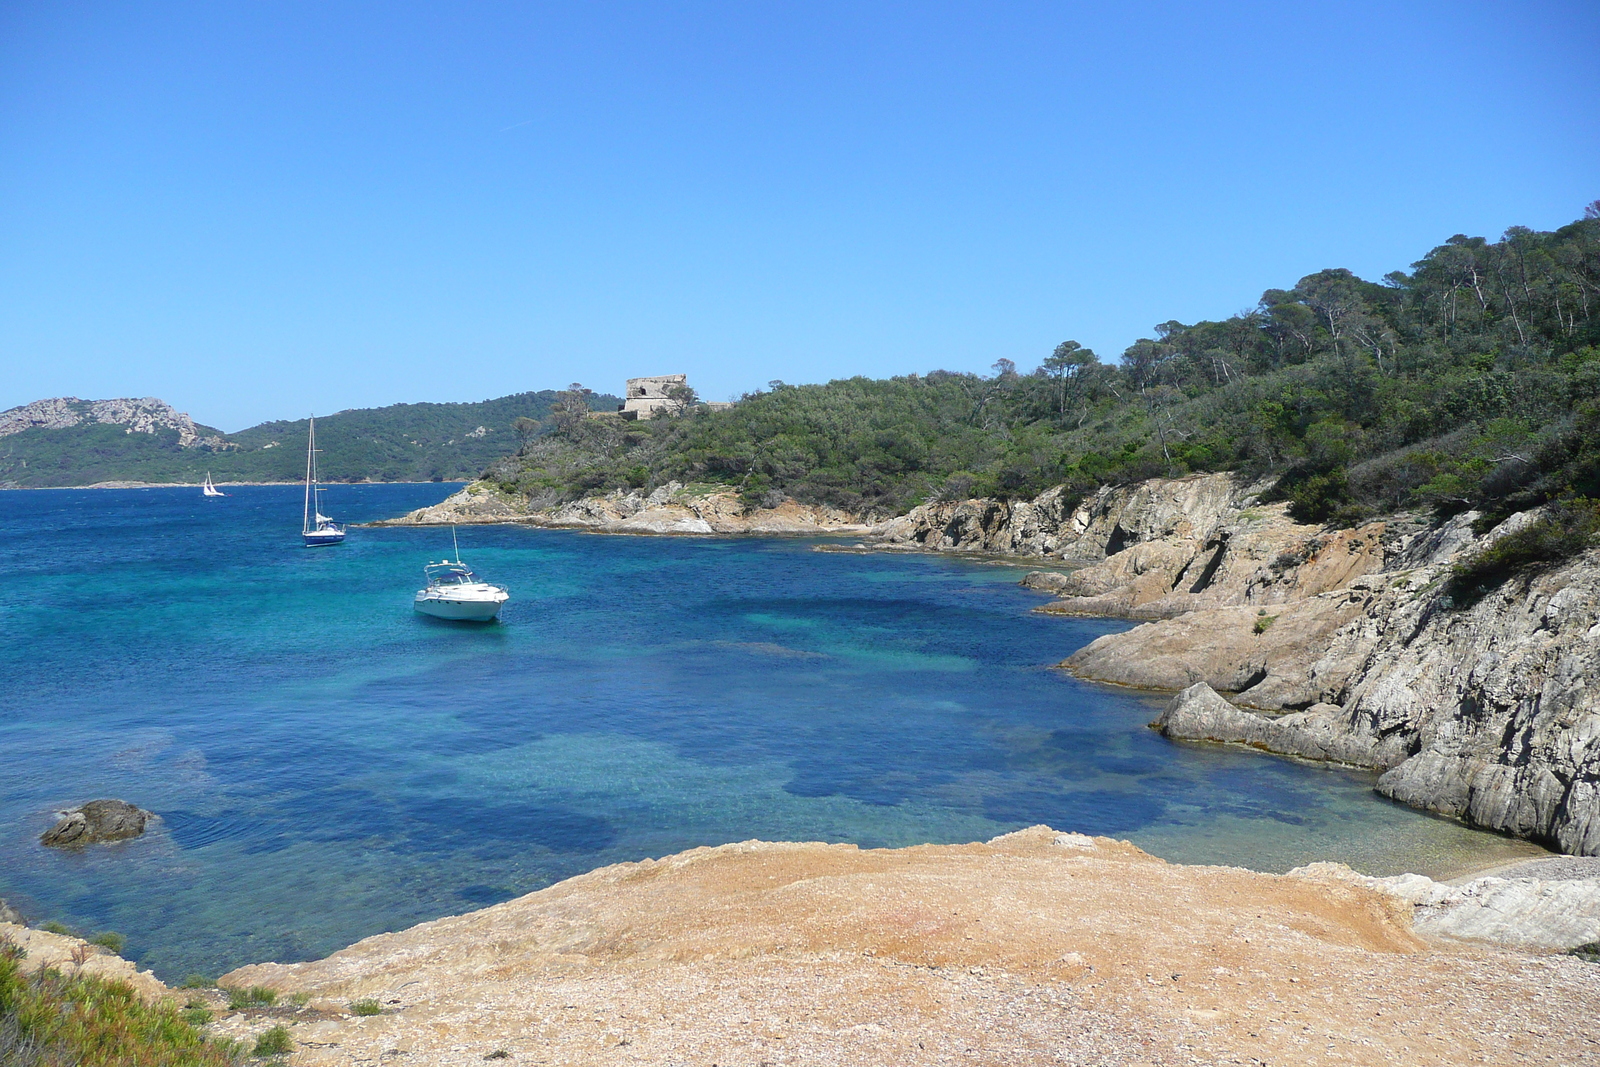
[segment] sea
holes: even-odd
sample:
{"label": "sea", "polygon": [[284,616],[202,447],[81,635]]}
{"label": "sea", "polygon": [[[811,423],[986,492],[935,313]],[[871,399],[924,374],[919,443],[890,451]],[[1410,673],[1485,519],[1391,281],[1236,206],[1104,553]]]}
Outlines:
{"label": "sea", "polygon": [[[453,553],[449,528],[354,527],[341,547],[302,548],[300,487],[254,485],[208,500],[195,489],[0,491],[0,894],[36,923],[52,919],[87,935],[113,929],[127,937],[127,954],[171,982],[259,961],[315,959],[366,936],[493,904],[600,866],[748,839],[843,842],[870,848],[983,840],[1031,825],[1123,838],[1173,862],[1237,865],[1276,873],[1313,860],[1339,860],[1372,874],[1440,873],[1539,851],[1391,803],[1373,793],[1373,775],[1219,746],[1169,742],[1147,727],[1168,697],[1079,682],[1053,664],[1126,621],[1039,616],[1043,596],[1018,586],[1027,566],[925,554],[818,551],[850,543],[778,538],[610,536],[509,526],[460,527],[461,557],[513,595],[496,624],[443,623],[412,612],[424,564]],[[60,810],[97,797],[123,798],[159,815],[140,839],[70,852],[37,842]],[[357,524],[441,501],[456,485],[334,485],[324,509]]]}

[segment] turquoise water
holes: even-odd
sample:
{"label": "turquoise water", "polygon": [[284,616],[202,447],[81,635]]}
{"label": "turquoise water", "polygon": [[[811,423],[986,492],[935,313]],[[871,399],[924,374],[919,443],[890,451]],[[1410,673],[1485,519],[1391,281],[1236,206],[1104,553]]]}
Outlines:
{"label": "turquoise water", "polygon": [[[127,934],[130,954],[168,979],[258,961],[319,957],[360,937],[503,900],[600,865],[748,838],[847,841],[870,847],[975,840],[1036,823],[1128,838],[1170,859],[1280,870],[1315,858],[1339,858],[1376,873],[1437,867],[1521,847],[1383,802],[1363,774],[1311,767],[1233,749],[1171,744],[1144,727],[1164,699],[1083,684],[1047,666],[1121,622],[1030,615],[1040,597],[1017,586],[1022,569],[928,556],[824,553],[798,540],[608,537],[504,527],[462,528],[466,561],[514,593],[499,625],[471,627],[419,618],[409,607],[424,562],[449,550],[447,529],[356,529],[340,548],[301,549],[297,487],[246,487],[211,502],[192,490],[0,492],[0,670],[0,893],[37,918]],[[55,810],[98,796],[124,797],[162,816],[141,840],[71,854],[37,845]],[[359,522],[439,501],[453,486],[335,486],[328,510]]]}

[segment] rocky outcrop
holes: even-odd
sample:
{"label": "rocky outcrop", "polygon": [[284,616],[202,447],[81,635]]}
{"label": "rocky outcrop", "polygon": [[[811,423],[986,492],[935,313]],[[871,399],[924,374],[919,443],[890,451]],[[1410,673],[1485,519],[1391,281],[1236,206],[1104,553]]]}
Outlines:
{"label": "rocky outcrop", "polygon": [[1151,621],[1126,632],[1103,636],[1062,664],[1085,679],[1185,693],[1159,724],[1170,737],[1232,741],[1290,755],[1351,763],[1383,772],[1378,791],[1406,803],[1581,854],[1600,854],[1600,552],[1517,578],[1472,604],[1454,604],[1447,593],[1451,564],[1536,519],[1532,512],[1512,517],[1485,536],[1474,536],[1471,512],[1434,527],[1401,515],[1352,530],[1328,530],[1293,522],[1282,504],[1261,504],[1262,486],[1223,473],[1104,489],[1071,510],[1056,490],[1028,502],[971,501],[928,505],[876,528],[868,540],[879,545],[1038,556],[1078,568],[1030,573],[1023,583],[1056,596],[1044,613],[1110,615]]}
{"label": "rocky outcrop", "polygon": [[122,800],[100,799],[88,802],[77,808],[62,812],[58,822],[41,836],[41,843],[47,846],[76,848],[90,844],[124,840],[142,835],[152,814]]}
{"label": "rocky outcrop", "polygon": [[1317,704],[1306,711],[1271,717],[1242,709],[1222,698],[1206,682],[1199,682],[1179,693],[1151,726],[1173,739],[1239,743],[1279,753],[1292,753],[1308,759],[1370,766],[1378,756],[1370,739],[1348,732],[1341,707],[1330,704]]}
{"label": "rocky outcrop", "polygon": [[[1359,881],[1170,865],[1126,843],[1037,827],[974,844],[882,849],[815,843],[747,842],[604,868],[484,910],[366,939],[319,962],[253,965],[224,976],[221,983],[305,994],[321,1019],[290,1023],[300,1067],[401,1061],[414,1067],[505,1058],[512,1062],[893,1064],[988,1063],[1154,1064],[1248,1062],[1457,1063],[1582,1062],[1600,1041],[1600,992],[1588,963],[1418,936],[1408,900]],[[350,1000],[379,1000],[383,1013],[363,1019],[344,1014]]]}
{"label": "rocky outcrop", "polygon": [[466,487],[440,504],[372,525],[431,525],[511,522],[550,528],[578,529],[609,533],[660,534],[746,534],[781,535],[851,534],[864,532],[870,528],[848,513],[823,506],[803,505],[787,499],[773,507],[747,509],[737,493],[724,487],[670,483],[651,491],[617,491],[545,509],[536,509],[482,481]]}
{"label": "rocky outcrop", "polygon": [[23,918],[20,912],[3,899],[0,899],[0,924],[6,923],[19,925],[23,924]]}
{"label": "rocky outcrop", "polygon": [[1338,863],[1317,863],[1290,871],[1288,875],[1363,885],[1398,898],[1412,908],[1412,929],[1427,936],[1477,941],[1530,950],[1564,951],[1600,940],[1600,878],[1546,879],[1519,877],[1482,877],[1454,886],[1414,874],[1377,878],[1362,875]]}
{"label": "rocky outcrop", "polygon": [[104,423],[124,426],[127,433],[155,433],[164,429],[177,430],[180,448],[203,446],[219,450],[231,447],[220,435],[202,433],[200,427],[185,413],[154,397],[86,401],[72,396],[42,400],[0,412],[0,438],[34,428],[65,429],[84,423]]}
{"label": "rocky outcrop", "polygon": [[[1337,560],[1306,581],[1300,576],[1335,539],[1282,568],[1282,580],[1267,585],[1261,574],[1219,586],[1221,603],[1097,639],[1063,664],[1083,677],[1137,686],[1179,689],[1202,683],[1251,708],[1299,714],[1276,718],[1224,716],[1210,700],[1189,699],[1162,728],[1173,737],[1215,736],[1287,754],[1357,763],[1383,772],[1377,790],[1403,802],[1580,854],[1600,854],[1600,551],[1514,579],[1473,603],[1456,605],[1448,596],[1449,565],[1534,520],[1532,512],[1514,516],[1483,538],[1472,536],[1470,512],[1434,529],[1370,527],[1344,535],[1364,546],[1339,549]],[[1104,573],[1128,568],[1114,557],[1099,566]],[[1046,610],[1076,610],[1080,604],[1069,597]],[[1045,584],[1070,592],[1058,579]]]}
{"label": "rocky outcrop", "polygon": [[1158,619],[1223,605],[1282,605],[1348,586],[1351,581],[1383,566],[1386,542],[1394,537],[1389,524],[1375,523],[1358,530],[1332,531],[1291,521],[1284,505],[1259,503],[1270,482],[1254,482],[1227,473],[1152,480],[1128,486],[1106,487],[1069,509],[1058,487],[1030,501],[975,500],[929,504],[875,527],[866,540],[872,545],[1035,557],[1079,565],[1071,573],[1037,572],[1024,582],[1061,598],[1044,610],[1056,613]]}
{"label": "rocky outcrop", "polygon": [[1058,486],[1027,502],[983,499],[929,503],[874,527],[867,541],[878,545],[1047,558],[1089,564],[1114,555],[1130,545],[1176,539],[1207,542],[1228,518],[1255,502],[1267,484],[1244,481],[1229,473],[1174,479],[1154,479],[1129,486],[1105,487],[1075,505]]}

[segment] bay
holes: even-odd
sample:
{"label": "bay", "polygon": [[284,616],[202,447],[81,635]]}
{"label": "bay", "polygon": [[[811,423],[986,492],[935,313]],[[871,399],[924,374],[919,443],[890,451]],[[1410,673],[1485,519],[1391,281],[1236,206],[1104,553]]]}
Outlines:
{"label": "bay", "polygon": [[[1316,859],[1339,859],[1372,873],[1434,872],[1537,850],[1383,801],[1365,773],[1270,758],[1236,748],[1172,744],[1145,727],[1167,698],[1082,683],[1049,666],[1125,622],[1032,615],[1041,597],[1016,585],[1026,568],[938,556],[820,552],[804,539],[610,537],[512,527],[462,527],[461,554],[486,578],[511,587],[501,623],[474,627],[420,618],[409,607],[424,562],[449,553],[448,529],[356,528],[339,548],[299,547],[300,489],[260,485],[209,501],[193,489],[3,491],[0,505],[0,892],[35,919],[126,934],[131,955],[169,981],[256,961],[316,958],[364,936],[496,902],[606,864],[751,838],[851,842],[866,848],[978,840],[1033,824],[1126,838],[1172,861],[1234,864],[1275,872]],[[36,841],[57,810],[99,796],[121,797],[161,815],[143,839],[75,852],[45,850]],[[333,486],[325,510],[358,523],[439,501],[453,485]]]}

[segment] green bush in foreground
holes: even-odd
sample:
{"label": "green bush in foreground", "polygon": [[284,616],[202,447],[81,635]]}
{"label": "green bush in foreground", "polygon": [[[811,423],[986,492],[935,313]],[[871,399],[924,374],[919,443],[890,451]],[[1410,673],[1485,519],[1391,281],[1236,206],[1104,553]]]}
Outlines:
{"label": "green bush in foreground", "polygon": [[265,987],[255,986],[228,990],[229,997],[228,1008],[236,1011],[256,1007],[266,1007],[276,1003],[277,991]]}
{"label": "green bush in foreground", "polygon": [[350,1002],[349,1009],[356,1016],[374,1016],[381,1013],[381,1006],[377,1000],[372,998],[366,998]]}
{"label": "green bush in foreground", "polygon": [[253,1056],[262,1057],[285,1055],[294,1049],[294,1043],[287,1028],[280,1024],[265,1031],[259,1036],[253,1050]]}
{"label": "green bush in foreground", "polygon": [[26,952],[12,943],[0,943],[0,1063],[17,1067],[219,1067],[235,1063],[231,1049],[208,1040],[169,1004],[146,1005],[126,984],[86,975],[65,975],[47,968],[26,976],[20,967]]}
{"label": "green bush in foreground", "polygon": [[105,948],[115,954],[121,954],[126,946],[126,938],[121,934],[114,931],[107,931],[97,935],[91,939],[91,943]]}
{"label": "green bush in foreground", "polygon": [[1596,941],[1577,946],[1569,950],[1567,954],[1584,960],[1591,963],[1600,964],[1600,941]]}

